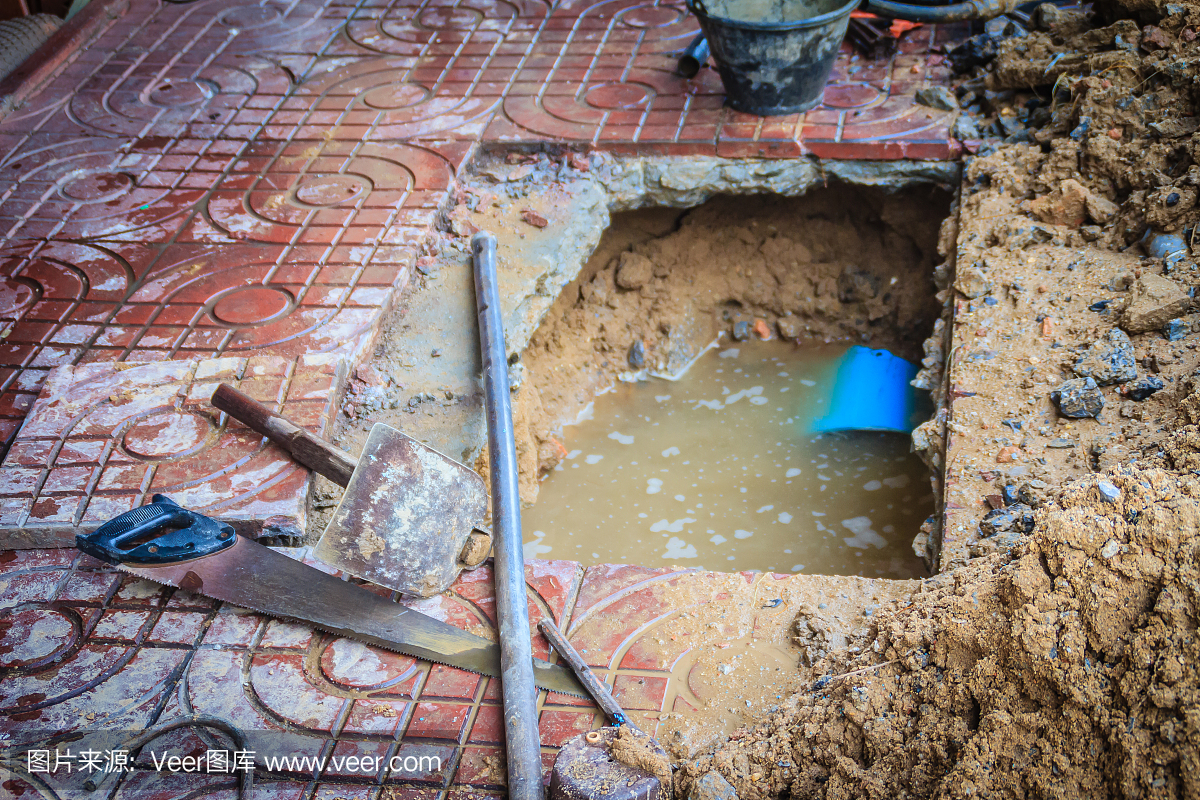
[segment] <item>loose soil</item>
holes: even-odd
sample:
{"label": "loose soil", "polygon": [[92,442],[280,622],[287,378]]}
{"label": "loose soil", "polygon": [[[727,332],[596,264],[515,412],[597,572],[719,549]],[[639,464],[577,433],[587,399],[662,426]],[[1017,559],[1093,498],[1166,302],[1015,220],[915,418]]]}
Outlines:
{"label": "loose soil", "polygon": [[[1197,221],[1197,75],[1200,8],[1148,3],[1109,5],[1119,13],[1143,15],[1094,30],[1086,15],[1039,10],[1044,30],[1003,42],[996,62],[967,76],[966,92],[983,94],[1000,119],[1022,118],[1008,145],[967,143],[982,156],[969,161],[955,239],[956,312],[947,407],[938,421],[950,436],[948,451],[932,449],[948,462],[943,571],[912,595],[881,610],[868,632],[816,662],[807,689],[789,698],[783,709],[679,770],[676,795],[683,796],[712,769],[730,781],[741,799],[772,797],[1200,797],[1200,637],[1196,636],[1200,587],[1200,396],[1197,392],[1196,314],[1189,314],[1199,277],[1188,246],[1176,262],[1151,254],[1148,236],[1173,232],[1189,244]],[[1129,337],[1124,357],[1135,374],[1093,389],[1105,402],[1097,418],[1068,419],[1050,393],[1095,368],[1089,349],[1098,342],[1123,342],[1116,329]],[[989,508],[1005,504],[1007,486],[1032,508],[1032,524],[992,533],[978,524]],[[803,612],[794,623],[800,643],[815,635]],[[1134,386],[1150,377],[1163,386],[1145,400]],[[1163,323],[1178,318],[1169,338]]]}

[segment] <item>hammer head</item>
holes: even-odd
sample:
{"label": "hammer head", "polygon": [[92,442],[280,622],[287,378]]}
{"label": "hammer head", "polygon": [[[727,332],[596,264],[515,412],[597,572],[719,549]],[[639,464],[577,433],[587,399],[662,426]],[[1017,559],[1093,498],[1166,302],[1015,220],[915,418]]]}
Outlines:
{"label": "hammer head", "polygon": [[315,555],[325,563],[378,585],[417,597],[428,597],[448,589],[464,566],[476,566],[482,558],[466,565],[459,559],[474,529],[481,525],[489,509],[485,482],[476,472],[389,426],[377,423],[372,429],[352,477],[333,516],[316,547]]}

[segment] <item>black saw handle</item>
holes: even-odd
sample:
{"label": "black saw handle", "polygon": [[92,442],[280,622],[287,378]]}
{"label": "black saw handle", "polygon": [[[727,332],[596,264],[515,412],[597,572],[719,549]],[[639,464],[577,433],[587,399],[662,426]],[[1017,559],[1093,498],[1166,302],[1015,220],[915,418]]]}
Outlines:
{"label": "black saw handle", "polygon": [[76,535],[76,546],[80,550],[105,562],[150,565],[175,563],[214,554],[234,544],[236,536],[232,527],[180,506],[165,495],[155,493],[150,504],[129,511],[105,523],[91,533]]}

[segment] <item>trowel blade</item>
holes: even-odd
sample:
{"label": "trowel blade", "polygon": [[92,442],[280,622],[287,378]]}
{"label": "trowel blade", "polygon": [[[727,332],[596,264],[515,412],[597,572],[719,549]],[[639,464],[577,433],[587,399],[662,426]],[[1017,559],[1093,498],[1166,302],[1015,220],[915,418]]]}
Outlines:
{"label": "trowel blade", "polygon": [[446,590],[455,581],[461,568],[458,558],[472,530],[482,523],[489,507],[485,481],[475,471],[389,426],[380,423],[374,424],[344,495],[314,551],[319,559],[352,575],[415,597],[428,597]]}

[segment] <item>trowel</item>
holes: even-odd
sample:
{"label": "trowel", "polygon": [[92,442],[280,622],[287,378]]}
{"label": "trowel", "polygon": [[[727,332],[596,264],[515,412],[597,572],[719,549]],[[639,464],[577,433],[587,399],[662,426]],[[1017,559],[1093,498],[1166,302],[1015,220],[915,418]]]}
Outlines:
{"label": "trowel", "polygon": [[284,448],[298,462],[345,488],[341,501],[313,552],[324,563],[372,583],[416,597],[429,597],[445,591],[464,569],[474,569],[486,558],[491,548],[491,534],[481,527],[489,509],[486,484],[474,470],[382,423],[373,425],[359,460],[308,432],[227,384],[220,384],[212,398],[212,405]]}

